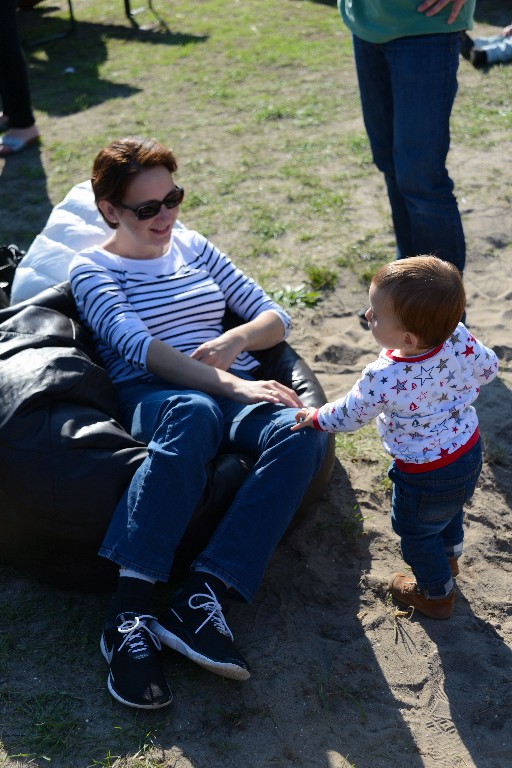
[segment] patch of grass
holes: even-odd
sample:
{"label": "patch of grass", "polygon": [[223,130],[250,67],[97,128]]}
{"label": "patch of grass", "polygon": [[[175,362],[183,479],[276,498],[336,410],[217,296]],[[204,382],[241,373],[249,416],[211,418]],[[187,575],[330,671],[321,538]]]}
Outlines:
{"label": "patch of grass", "polygon": [[491,440],[485,433],[483,436],[483,445],[485,460],[489,463],[504,467],[510,466],[511,462],[511,453],[510,446],[494,438]]}
{"label": "patch of grass", "polygon": [[336,262],[339,267],[344,267],[348,269],[363,283],[368,287],[375,272],[384,264],[388,263],[391,260],[390,251],[376,250],[365,247],[365,243],[352,244],[344,250],[342,254],[337,257]]}
{"label": "patch of grass", "polygon": [[322,292],[327,292],[332,291],[335,287],[338,278],[338,274],[326,267],[310,265],[305,267],[307,278],[307,283],[302,283],[295,287],[287,285],[279,288],[270,288],[266,291],[275,301],[288,308],[314,308],[323,298]]}
{"label": "patch of grass", "polygon": [[297,307],[304,308],[313,308],[321,299],[320,292],[309,289],[305,284],[300,284],[294,288],[287,286],[277,289],[270,289],[267,292],[276,302],[287,308]]}
{"label": "patch of grass", "polygon": [[279,214],[270,208],[260,205],[252,209],[250,216],[250,231],[262,239],[263,241],[273,239],[281,238],[286,232],[286,227],[279,219]]}
{"label": "patch of grass", "polygon": [[45,692],[27,696],[16,704],[16,708],[27,718],[29,729],[22,742],[25,750],[39,758],[51,760],[54,755],[64,756],[72,752],[75,743],[77,733],[81,728],[82,724],[74,712],[75,702],[71,694],[58,692]]}
{"label": "patch of grass", "polygon": [[335,435],[336,454],[342,463],[349,461],[367,463],[377,465],[381,476],[379,486],[384,493],[390,491],[392,485],[387,475],[387,470],[391,460],[389,455],[384,449],[373,423],[365,426],[355,432],[339,433]]}
{"label": "patch of grass", "polygon": [[336,526],[341,530],[341,533],[346,540],[352,542],[356,540],[359,536],[366,535],[363,526],[367,516],[363,515],[358,505],[356,505],[350,514],[343,518]]}
{"label": "patch of grass", "polygon": [[334,290],[338,277],[337,273],[325,267],[311,265],[306,267],[306,273],[310,284],[315,291],[326,290]]}
{"label": "patch of grass", "polygon": [[355,707],[363,721],[367,721],[367,715],[360,702],[360,693],[348,689],[335,680],[328,683],[321,681],[317,681],[317,694],[323,708],[327,710],[331,709],[331,702],[335,697],[340,696],[347,700]]}
{"label": "patch of grass", "polygon": [[379,463],[389,456],[384,450],[374,424],[371,423],[354,432],[336,433],[335,440],[337,454],[349,461],[365,461],[373,463]]}

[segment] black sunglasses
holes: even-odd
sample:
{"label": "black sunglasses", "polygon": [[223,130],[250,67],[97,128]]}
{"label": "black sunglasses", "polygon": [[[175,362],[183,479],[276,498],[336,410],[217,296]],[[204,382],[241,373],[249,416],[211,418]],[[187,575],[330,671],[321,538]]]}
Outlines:
{"label": "black sunglasses", "polygon": [[133,212],[138,221],[151,219],[159,214],[162,204],[168,209],[172,209],[178,206],[184,198],[184,189],[176,186],[162,201],[152,201],[136,207],[132,207],[120,202],[114,204],[118,206]]}

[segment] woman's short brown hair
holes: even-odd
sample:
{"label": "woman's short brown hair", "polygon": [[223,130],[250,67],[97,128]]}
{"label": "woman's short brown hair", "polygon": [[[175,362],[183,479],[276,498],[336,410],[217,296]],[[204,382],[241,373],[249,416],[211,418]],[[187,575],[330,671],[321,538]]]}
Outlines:
{"label": "woman's short brown hair", "polygon": [[[136,175],[145,169],[160,166],[164,166],[172,175],[177,169],[177,161],[172,151],[153,138],[144,138],[135,136],[119,139],[114,141],[100,151],[94,161],[91,178],[96,204],[101,200],[106,200],[114,204],[122,202],[128,187]],[[108,225],[113,228],[119,226],[109,221],[104,217]]]}
{"label": "woman's short brown hair", "polygon": [[435,347],[447,340],[463,317],[466,300],[462,278],[458,270],[450,263],[433,256],[418,256],[397,260],[380,268],[372,279],[372,284],[385,292],[391,299],[396,316],[403,329],[416,335],[426,347]]}

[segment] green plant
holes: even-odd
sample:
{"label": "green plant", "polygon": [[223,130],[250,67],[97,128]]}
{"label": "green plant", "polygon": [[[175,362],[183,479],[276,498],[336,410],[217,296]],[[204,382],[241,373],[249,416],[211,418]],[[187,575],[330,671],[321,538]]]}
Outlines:
{"label": "green plant", "polygon": [[327,290],[334,290],[338,277],[337,273],[327,268],[314,265],[306,266],[306,272],[308,280],[314,291]]}
{"label": "green plant", "polygon": [[320,294],[316,291],[310,289],[304,284],[300,284],[293,288],[289,286],[285,286],[279,289],[268,290],[267,292],[271,298],[284,307],[290,308],[294,307],[305,308],[313,308],[321,299]]}

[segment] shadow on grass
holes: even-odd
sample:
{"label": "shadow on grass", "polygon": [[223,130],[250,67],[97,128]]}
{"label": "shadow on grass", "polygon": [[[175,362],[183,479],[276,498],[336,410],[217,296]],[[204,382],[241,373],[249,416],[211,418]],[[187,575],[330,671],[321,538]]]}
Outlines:
{"label": "shadow on grass", "polygon": [[130,84],[114,82],[102,78],[99,70],[108,57],[107,40],[135,41],[154,46],[180,46],[195,45],[206,42],[208,36],[192,35],[158,29],[146,30],[119,24],[98,24],[77,20],[75,33],[60,39],[47,41],[32,47],[29,43],[44,36],[50,36],[66,29],[66,20],[51,18],[46,21],[44,7],[37,6],[32,11],[19,14],[22,36],[25,42],[25,54],[29,68],[33,107],[52,116],[63,116],[73,114],[110,100],[129,97],[143,90]]}
{"label": "shadow on grass", "polygon": [[[34,145],[21,154],[6,158],[0,166],[0,210],[3,214],[0,218],[0,244],[8,244],[12,241],[21,248],[26,250],[34,235],[34,231],[40,231],[45,224],[52,207],[48,192],[46,174],[43,166],[40,147]],[[9,231],[16,232],[15,236],[7,235]],[[11,227],[12,221],[16,221],[16,227]]]}

